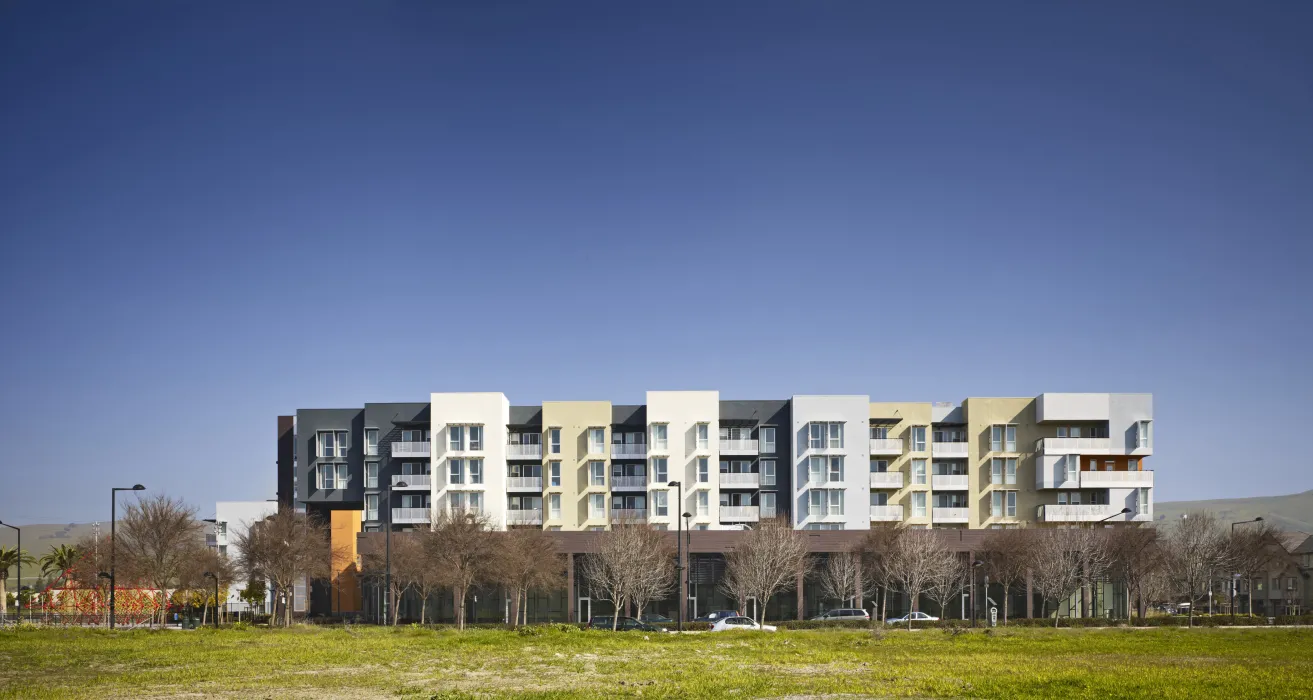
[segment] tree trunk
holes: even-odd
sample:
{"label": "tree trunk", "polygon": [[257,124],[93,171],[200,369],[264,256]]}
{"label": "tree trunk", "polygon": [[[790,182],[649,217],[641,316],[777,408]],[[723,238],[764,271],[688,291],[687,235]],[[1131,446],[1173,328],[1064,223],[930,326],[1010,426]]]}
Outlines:
{"label": "tree trunk", "polygon": [[6,575],[5,577],[0,577],[0,621],[6,619],[7,615],[7,595],[6,586],[7,578],[7,572],[4,572]]}
{"label": "tree trunk", "polygon": [[456,605],[457,611],[457,630],[463,630],[465,625],[465,611],[466,613],[465,603],[466,595],[467,591],[463,586],[453,591],[457,597]]}
{"label": "tree trunk", "polygon": [[886,586],[881,589],[880,620],[880,622],[883,624],[887,618],[887,609],[888,587]]}
{"label": "tree trunk", "polygon": [[1003,622],[1005,625],[1008,623],[1009,601],[1010,585],[1005,583],[1003,587],[1004,606],[1003,607]]}
{"label": "tree trunk", "polygon": [[613,626],[612,630],[615,631],[618,629],[618,620],[620,616],[620,611],[625,604],[625,600],[623,596],[620,596],[616,602],[614,611],[612,616],[613,620]]}

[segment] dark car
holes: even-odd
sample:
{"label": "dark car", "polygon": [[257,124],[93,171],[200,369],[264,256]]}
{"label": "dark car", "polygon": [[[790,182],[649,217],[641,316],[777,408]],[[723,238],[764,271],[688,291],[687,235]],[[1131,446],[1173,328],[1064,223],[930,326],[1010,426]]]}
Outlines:
{"label": "dark car", "polygon": [[725,617],[734,617],[739,616],[738,612],[731,610],[721,610],[719,611],[714,611],[706,615],[699,617],[694,620],[696,622],[709,622],[713,623]]}
{"label": "dark car", "polygon": [[658,624],[665,624],[674,622],[672,619],[663,615],[654,613],[645,613],[639,618],[643,623]]}
{"label": "dark car", "polygon": [[[621,616],[615,626],[616,631],[631,631],[662,632],[663,630],[631,617]],[[613,629],[613,616],[596,616],[589,619],[586,629],[596,629],[609,631]]]}

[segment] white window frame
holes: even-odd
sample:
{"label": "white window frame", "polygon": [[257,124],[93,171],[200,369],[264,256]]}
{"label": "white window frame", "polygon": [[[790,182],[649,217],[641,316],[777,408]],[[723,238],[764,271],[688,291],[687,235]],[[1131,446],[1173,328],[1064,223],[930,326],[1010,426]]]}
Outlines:
{"label": "white window frame", "polygon": [[379,430],[376,428],[367,428],[364,430],[365,444],[365,456],[378,456],[379,440]]}
{"label": "white window frame", "polygon": [[926,459],[911,459],[912,481],[913,485],[925,485],[928,483]]}
{"label": "white window frame", "polygon": [[761,470],[760,481],[761,486],[776,486],[776,460],[761,460],[760,465]]}
{"label": "white window frame", "polygon": [[1002,517],[1003,511],[1003,491],[993,491],[991,495],[991,517]]}
{"label": "white window frame", "polygon": [[464,477],[465,473],[464,466],[464,460],[458,459],[449,460],[448,477],[448,485],[460,485],[464,483]]}
{"label": "white window frame", "polygon": [[927,493],[922,491],[912,492],[912,517],[927,517]]}
{"label": "white window frame", "polygon": [[380,494],[374,494],[365,494],[364,503],[365,521],[379,521],[379,506]]}
{"label": "white window frame", "polygon": [[479,451],[483,450],[483,425],[470,425],[467,430],[468,436],[468,450],[473,451]]}
{"label": "white window frame", "polygon": [[990,425],[990,450],[994,452],[1003,452],[1004,436],[1003,424]]}
{"label": "white window frame", "polygon": [[991,459],[991,485],[1001,485],[1003,482],[1003,459],[995,457]]}
{"label": "white window frame", "polygon": [[709,449],[709,423],[700,422],[695,425],[695,431],[696,449],[701,450],[705,450]]}
{"label": "white window frame", "polygon": [[365,462],[365,488],[379,488],[379,475],[380,463],[376,461]]}
{"label": "white window frame", "polygon": [[818,485],[823,484],[828,468],[828,464],[824,456],[813,456],[808,459],[807,464],[808,473],[806,481],[811,484]]}
{"label": "white window frame", "polygon": [[337,489],[344,489],[348,488],[350,481],[350,474],[349,465],[345,463],[336,463],[337,485]]}
{"label": "white window frame", "polygon": [[911,446],[910,451],[915,452],[925,452],[927,448],[926,443],[926,434],[927,430],[926,426],[910,426],[910,438]]}
{"label": "white window frame", "polygon": [[1152,449],[1152,420],[1141,420],[1136,422],[1136,449]]}
{"label": "white window frame", "polygon": [[588,450],[590,454],[606,454],[605,428],[590,427],[588,431]]}
{"label": "white window frame", "polygon": [[669,513],[668,501],[669,491],[661,490],[651,492],[651,501],[653,505],[655,515],[659,517],[666,517]]}
{"label": "white window frame", "polygon": [[318,482],[319,480],[318,488],[322,490],[337,490],[335,478],[336,471],[334,463],[324,463],[319,465],[318,471],[319,475]]}
{"label": "white window frame", "polygon": [[549,461],[549,487],[561,487],[561,461],[557,460]]}
{"label": "white window frame", "polygon": [[1007,485],[1015,485],[1017,482],[1017,458],[1005,458],[1004,483]]}
{"label": "white window frame", "polygon": [[664,451],[668,449],[668,425],[664,423],[652,423],[652,449]]}
{"label": "white window frame", "polygon": [[710,515],[709,502],[709,495],[707,491],[698,491],[696,499],[696,513],[698,517],[706,517]]}
{"label": "white window frame", "polygon": [[1017,452],[1016,442],[1017,444],[1017,426],[1014,424],[1005,424],[1004,429],[1005,437],[1004,452]]}
{"label": "white window frame", "polygon": [[448,434],[448,449],[451,451],[462,451],[465,445],[464,436],[464,426],[458,425],[449,425],[447,430]]}
{"label": "white window frame", "polygon": [[597,460],[589,461],[589,487],[606,487],[606,476],[605,461]]}
{"label": "white window frame", "polygon": [[483,459],[469,459],[467,467],[470,484],[484,484],[483,473]]}
{"label": "white window frame", "polygon": [[1140,459],[1132,457],[1128,459],[1128,471],[1140,471]]}
{"label": "white window frame", "polygon": [[652,458],[652,466],[653,482],[658,485],[664,486],[669,483],[668,459],[663,457]]}
{"label": "white window frame", "polygon": [[844,425],[840,422],[830,422],[827,427],[827,447],[831,449],[842,449],[844,446]]}
{"label": "white window frame", "polygon": [[869,439],[888,439],[888,426],[869,426]]}
{"label": "white window frame", "polygon": [[555,520],[561,519],[561,502],[562,498],[560,493],[553,493],[549,495],[548,501],[549,507],[549,518]]}
{"label": "white window frame", "polygon": [[1015,490],[1010,490],[1005,492],[1006,496],[1006,507],[1005,516],[1009,518],[1015,518],[1017,515],[1017,498],[1018,492]]}
{"label": "white window frame", "polygon": [[1150,488],[1146,487],[1139,487],[1137,494],[1137,515],[1149,515],[1151,502]]}
{"label": "white window frame", "polygon": [[561,428],[549,428],[550,450],[550,454],[561,454]]}
{"label": "white window frame", "polygon": [[813,422],[808,424],[808,449],[823,449],[826,442],[826,430],[823,423],[817,422]]}
{"label": "white window frame", "polygon": [[842,516],[844,513],[844,491],[839,489],[833,489],[828,491],[828,506],[827,515],[834,516]]}
{"label": "white window frame", "polygon": [[762,427],[759,432],[760,438],[760,452],[767,454],[774,454],[776,450],[776,429],[773,427]]}
{"label": "white window frame", "polygon": [[707,484],[711,483],[711,457],[698,457],[697,475],[699,484]]}
{"label": "white window frame", "polygon": [[842,482],[844,479],[844,470],[843,457],[837,456],[829,457],[826,475],[828,482]]}
{"label": "white window frame", "polygon": [[885,459],[869,459],[869,467],[870,473],[887,473],[889,469],[889,460]]}
{"label": "white window frame", "polygon": [[607,514],[607,509],[606,496],[603,494],[589,494],[588,499],[589,514],[588,512],[589,519],[605,519]]}

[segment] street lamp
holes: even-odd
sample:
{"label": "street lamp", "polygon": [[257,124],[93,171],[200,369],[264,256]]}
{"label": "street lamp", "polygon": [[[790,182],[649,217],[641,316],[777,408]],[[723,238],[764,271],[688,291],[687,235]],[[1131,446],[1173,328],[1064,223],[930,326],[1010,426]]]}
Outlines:
{"label": "street lamp", "polygon": [[21,568],[23,555],[23,551],[21,545],[21,528],[0,521],[0,525],[14,530],[17,534],[17,584],[15,588],[16,592],[16,609],[17,619],[21,622],[22,598],[22,573]]}
{"label": "street lamp", "polygon": [[386,543],[386,558],[385,589],[383,597],[384,624],[389,624],[390,602],[391,591],[390,586],[391,570],[390,547],[390,539],[392,528],[391,503],[391,492],[394,487],[407,488],[408,484],[404,481],[398,481],[385,487],[384,507],[388,514],[385,537]]}
{"label": "street lamp", "polygon": [[1115,517],[1122,515],[1130,514],[1133,511],[1128,507],[1124,507],[1123,509],[1104,518],[1096,522],[1100,523],[1105,522]]}
{"label": "street lamp", "polygon": [[971,564],[971,592],[970,594],[972,610],[972,615],[971,622],[973,629],[976,625],[977,609],[977,603],[975,595],[975,585],[977,569],[983,565],[983,561],[975,560]]}
{"label": "street lamp", "polygon": [[[1238,584],[1238,580],[1241,575],[1237,572],[1233,572],[1230,601],[1231,615],[1234,621],[1235,613],[1235,605],[1236,591]],[[1231,529],[1232,535],[1234,538],[1235,529],[1237,525],[1257,523],[1263,521],[1263,517],[1259,516],[1254,519],[1235,522],[1231,524]],[[1249,594],[1252,596],[1252,592]]]}
{"label": "street lamp", "polygon": [[[685,567],[683,574],[683,578],[684,588],[686,592],[683,603],[687,605],[687,595],[692,593],[691,584],[691,559],[692,555],[691,548],[691,521],[692,514],[688,512],[681,513],[684,523],[683,533],[685,540],[685,548],[687,555],[689,566]],[[682,498],[681,500],[681,509],[682,507]]]}
{"label": "street lamp", "polygon": [[[683,521],[677,518],[677,613],[678,618],[677,625],[677,631],[682,633],[682,625],[684,618],[684,609],[685,603],[683,591],[678,589],[682,588],[683,560],[682,540],[683,532]],[[678,498],[677,503],[682,511],[682,481],[670,481],[667,486],[678,489]]]}
{"label": "street lamp", "polygon": [[110,579],[110,607],[109,628],[114,630],[116,618],[116,570],[115,566],[116,538],[115,532],[116,522],[116,494],[120,491],[141,491],[147,488],[140,484],[136,484],[130,487],[115,487],[111,489],[111,556]]}
{"label": "street lamp", "polygon": [[215,602],[214,621],[215,630],[219,628],[219,617],[218,613],[219,601],[219,580],[215,574],[207,571],[202,575],[206,578],[214,579]]}

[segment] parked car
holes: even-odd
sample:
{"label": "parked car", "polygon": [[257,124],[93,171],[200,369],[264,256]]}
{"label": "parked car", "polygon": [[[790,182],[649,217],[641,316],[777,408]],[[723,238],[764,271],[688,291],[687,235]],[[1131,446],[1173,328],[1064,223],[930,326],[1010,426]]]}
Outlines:
{"label": "parked car", "polygon": [[778,628],[768,625],[762,625],[747,617],[737,616],[729,616],[718,619],[712,627],[710,631],[714,632],[740,630],[754,630],[770,632],[775,632]]}
{"label": "parked car", "polygon": [[645,613],[639,618],[643,623],[656,624],[665,624],[675,622],[671,618],[655,613]]}
{"label": "parked car", "polygon": [[887,620],[887,624],[906,624],[909,620],[913,622],[932,622],[939,621],[938,617],[931,616],[922,612],[913,612],[905,616],[896,618],[891,618]]}
{"label": "parked car", "polygon": [[729,610],[722,610],[720,611],[714,611],[704,616],[698,617],[693,621],[697,622],[715,622],[723,618],[740,616],[737,611]]}
{"label": "parked car", "polygon": [[[664,632],[664,630],[631,617],[621,616],[615,626],[616,631],[631,631]],[[597,629],[609,631],[613,628],[613,616],[595,616],[590,619],[586,627],[588,629]]]}
{"label": "parked car", "polygon": [[870,621],[870,614],[864,610],[858,609],[834,609],[813,617],[809,619],[816,621],[857,620],[863,620]]}

